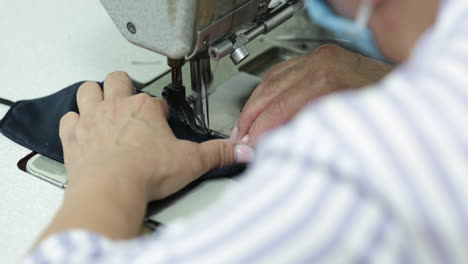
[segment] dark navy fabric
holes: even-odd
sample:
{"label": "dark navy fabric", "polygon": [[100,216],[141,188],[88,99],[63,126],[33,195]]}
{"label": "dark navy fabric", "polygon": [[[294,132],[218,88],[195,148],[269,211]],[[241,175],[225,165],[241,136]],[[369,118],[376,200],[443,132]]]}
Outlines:
{"label": "dark navy fabric", "polygon": [[[61,142],[59,136],[59,125],[61,117],[70,111],[78,112],[76,100],[76,94],[78,89],[83,82],[79,82],[70,86],[51,95],[37,99],[20,101],[13,105],[0,123],[0,131],[7,137],[19,144],[41,154],[58,161],[63,162],[63,152]],[[200,143],[205,141],[220,138],[215,136],[201,136],[195,133],[186,125],[175,117],[175,112],[171,109],[169,124],[177,138]],[[241,173],[246,167],[242,165],[236,165],[212,171],[206,174],[202,178],[232,177]]]}

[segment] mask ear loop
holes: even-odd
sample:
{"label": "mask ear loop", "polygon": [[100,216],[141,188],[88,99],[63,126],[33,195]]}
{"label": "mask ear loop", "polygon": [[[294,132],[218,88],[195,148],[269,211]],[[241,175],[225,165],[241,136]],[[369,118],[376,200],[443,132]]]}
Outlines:
{"label": "mask ear loop", "polygon": [[14,105],[16,103],[12,101],[4,98],[0,98],[0,104],[5,105],[10,107]]}
{"label": "mask ear loop", "polygon": [[374,9],[373,3],[369,0],[364,0],[360,7],[359,7],[354,23],[357,27],[362,28],[367,28],[372,14]]}

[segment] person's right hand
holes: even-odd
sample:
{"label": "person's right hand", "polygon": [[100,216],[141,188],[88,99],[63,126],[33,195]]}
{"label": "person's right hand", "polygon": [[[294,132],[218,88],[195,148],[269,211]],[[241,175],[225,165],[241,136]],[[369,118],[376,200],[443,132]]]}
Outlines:
{"label": "person's right hand", "polygon": [[392,70],[390,66],[372,59],[333,45],[325,45],[311,53],[294,58],[274,67],[268,72],[263,81],[255,90],[246,104],[242,112],[239,120],[231,135],[232,139],[241,139],[250,145],[254,145],[262,135],[274,128],[285,123],[291,119],[308,103],[322,96],[338,91],[351,88],[359,88],[379,80]]}

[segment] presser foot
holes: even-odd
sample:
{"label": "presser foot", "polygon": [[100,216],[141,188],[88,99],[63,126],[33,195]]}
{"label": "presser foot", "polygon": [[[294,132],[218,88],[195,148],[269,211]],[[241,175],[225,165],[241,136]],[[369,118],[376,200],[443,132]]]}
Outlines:
{"label": "presser foot", "polygon": [[187,125],[196,133],[202,136],[209,136],[212,132],[201,119],[197,117],[194,111],[186,99],[185,86],[174,86],[172,83],[163,89],[162,96],[167,102],[177,113],[177,118],[183,122]]}

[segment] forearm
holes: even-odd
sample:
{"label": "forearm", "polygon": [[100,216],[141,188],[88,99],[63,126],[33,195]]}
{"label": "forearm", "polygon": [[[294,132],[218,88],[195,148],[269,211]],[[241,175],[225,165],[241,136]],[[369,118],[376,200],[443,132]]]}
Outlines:
{"label": "forearm", "polygon": [[114,175],[116,177],[100,177],[97,175],[85,180],[70,184],[65,193],[64,201],[59,211],[49,226],[36,243],[38,244],[50,235],[72,229],[81,229],[97,233],[111,239],[128,239],[136,236],[141,226],[145,212],[147,200],[145,193],[138,184],[127,182],[121,177]]}

